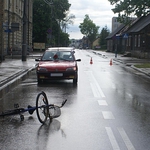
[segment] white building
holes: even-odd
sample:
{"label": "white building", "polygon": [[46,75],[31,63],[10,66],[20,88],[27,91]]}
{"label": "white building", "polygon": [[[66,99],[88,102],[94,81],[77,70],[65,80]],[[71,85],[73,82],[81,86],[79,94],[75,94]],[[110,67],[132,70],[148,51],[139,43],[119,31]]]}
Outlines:
{"label": "white building", "polygon": [[116,30],[121,24],[122,23],[118,22],[117,17],[113,17],[112,20],[112,32]]}

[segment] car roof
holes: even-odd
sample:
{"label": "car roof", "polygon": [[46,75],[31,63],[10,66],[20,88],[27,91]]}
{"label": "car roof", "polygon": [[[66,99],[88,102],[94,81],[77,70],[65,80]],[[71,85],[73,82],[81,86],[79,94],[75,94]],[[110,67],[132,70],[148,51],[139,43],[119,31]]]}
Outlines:
{"label": "car roof", "polygon": [[72,47],[52,47],[47,49],[49,51],[74,51],[74,48]]}

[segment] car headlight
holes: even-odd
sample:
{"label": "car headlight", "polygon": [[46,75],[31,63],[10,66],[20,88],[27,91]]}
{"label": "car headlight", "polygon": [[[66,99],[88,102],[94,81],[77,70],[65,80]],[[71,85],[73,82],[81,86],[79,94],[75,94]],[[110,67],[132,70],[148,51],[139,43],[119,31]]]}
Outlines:
{"label": "car headlight", "polygon": [[77,69],[77,67],[70,67],[72,68],[67,68],[66,71],[76,71]]}
{"label": "car headlight", "polygon": [[46,68],[38,67],[37,66],[37,71],[42,72],[47,72],[47,69]]}

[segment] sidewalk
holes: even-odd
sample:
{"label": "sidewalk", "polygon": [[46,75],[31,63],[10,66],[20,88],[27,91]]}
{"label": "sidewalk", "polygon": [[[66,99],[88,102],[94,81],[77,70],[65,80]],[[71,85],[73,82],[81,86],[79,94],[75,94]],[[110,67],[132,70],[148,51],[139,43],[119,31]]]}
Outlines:
{"label": "sidewalk", "polygon": [[20,60],[22,59],[17,59],[7,58],[2,62],[0,64],[0,98],[4,97],[2,96],[4,95],[8,92],[14,87],[22,81],[24,77],[26,77],[34,68],[35,70],[35,66],[37,62],[35,62],[35,59],[32,55],[31,57],[27,57],[27,60],[25,61]]}
{"label": "sidewalk", "polygon": [[148,63],[150,63],[150,60],[146,59],[140,59],[133,57],[126,57],[122,55],[124,54],[118,54],[116,59],[115,57],[115,54],[114,53],[99,51],[94,51],[94,53],[95,53],[102,56],[103,57],[105,57],[111,59],[116,62],[118,62],[128,67],[130,67],[138,71],[147,75],[148,76],[150,76],[150,68],[137,68],[133,65],[139,64]]}
{"label": "sidewalk", "polygon": [[134,69],[140,72],[146,74],[144,75],[150,76],[150,68],[138,68],[134,66],[134,65],[146,63],[150,63],[150,60],[146,59],[141,59],[129,57],[124,57],[121,55],[116,58],[113,58],[115,59],[113,60],[121,63]]}

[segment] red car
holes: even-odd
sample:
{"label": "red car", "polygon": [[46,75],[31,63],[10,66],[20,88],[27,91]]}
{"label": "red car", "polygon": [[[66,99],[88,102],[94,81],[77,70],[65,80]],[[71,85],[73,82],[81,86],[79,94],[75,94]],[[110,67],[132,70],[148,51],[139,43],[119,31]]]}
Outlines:
{"label": "red car", "polygon": [[36,61],[40,61],[39,62],[36,69],[37,76],[37,80],[39,84],[40,83],[45,80],[51,80],[68,79],[73,79],[73,83],[75,83],[75,85],[78,81],[78,70],[77,61],[81,61],[81,59],[77,59],[76,61],[74,54],[75,53],[73,49],[74,48],[62,47],[56,47],[54,48],[50,48],[44,52],[43,57],[42,55],[41,59],[36,59]]}

